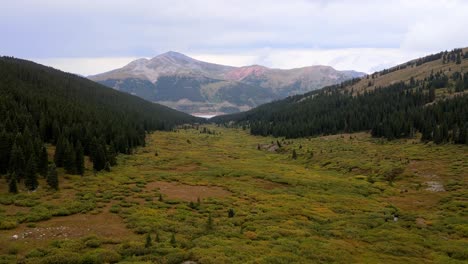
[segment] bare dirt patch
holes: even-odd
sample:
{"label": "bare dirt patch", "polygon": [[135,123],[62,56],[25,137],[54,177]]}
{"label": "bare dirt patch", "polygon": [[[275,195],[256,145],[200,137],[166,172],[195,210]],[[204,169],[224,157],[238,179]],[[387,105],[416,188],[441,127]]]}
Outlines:
{"label": "bare dirt patch", "polygon": [[427,186],[426,190],[434,192],[444,192],[445,190],[444,186],[439,182],[437,181],[427,181],[426,183],[428,187]]}
{"label": "bare dirt patch", "polygon": [[424,179],[424,184],[428,187],[424,189],[432,192],[444,192],[445,190],[444,186],[440,180],[440,178],[438,175],[438,171],[433,168],[437,166],[435,166],[431,163],[424,161],[411,161],[408,166],[407,169],[413,174],[421,177],[421,179]]}
{"label": "bare dirt patch", "polygon": [[108,212],[107,207],[104,211],[96,215],[86,214],[78,214],[60,217],[55,217],[49,220],[37,223],[35,227],[28,227],[24,224],[15,229],[3,233],[2,236],[6,236],[11,240],[27,240],[49,240],[71,238],[78,238],[93,234],[110,239],[125,239],[129,237],[134,233],[126,228],[121,218],[117,215]]}
{"label": "bare dirt patch", "polygon": [[274,144],[261,144],[257,146],[262,150],[265,150],[270,152],[274,152],[278,151],[279,147],[278,145],[273,143]]}
{"label": "bare dirt patch", "polygon": [[284,184],[273,182],[268,180],[260,179],[255,179],[255,185],[259,187],[267,190],[271,190],[281,188],[286,188],[286,185]]}
{"label": "bare dirt patch", "polygon": [[183,184],[175,182],[165,182],[159,181],[157,182],[152,182],[147,184],[146,188],[149,190],[159,189],[162,194],[165,195],[171,199],[179,199],[187,201],[191,201],[195,202],[199,197],[199,199],[212,198],[221,198],[229,196],[233,193],[221,187],[217,186],[209,186],[191,185]]}
{"label": "bare dirt patch", "polygon": [[10,216],[15,215],[18,213],[27,213],[31,210],[30,209],[29,207],[23,207],[12,205],[4,205],[3,204],[2,209],[4,209],[5,215]]}

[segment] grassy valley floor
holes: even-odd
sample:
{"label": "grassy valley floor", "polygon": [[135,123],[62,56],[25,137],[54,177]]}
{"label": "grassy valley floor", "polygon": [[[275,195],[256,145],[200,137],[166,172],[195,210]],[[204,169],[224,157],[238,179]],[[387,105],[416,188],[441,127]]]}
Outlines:
{"label": "grassy valley floor", "polygon": [[[42,179],[40,189],[32,194],[22,190],[18,195],[7,194],[7,185],[3,178],[0,193],[0,263],[114,263],[180,263],[187,260],[203,263],[464,263],[468,260],[468,148],[464,146],[423,144],[416,140],[386,141],[372,138],[366,133],[351,134],[289,140],[252,136],[242,130],[208,126],[208,130],[180,129],[176,132],[156,132],[148,136],[147,146],[138,149],[134,155],[121,155],[118,159],[119,164],[109,172],[94,173],[88,169],[84,177],[60,174],[60,191],[50,191]],[[200,133],[213,130],[216,134]]]}

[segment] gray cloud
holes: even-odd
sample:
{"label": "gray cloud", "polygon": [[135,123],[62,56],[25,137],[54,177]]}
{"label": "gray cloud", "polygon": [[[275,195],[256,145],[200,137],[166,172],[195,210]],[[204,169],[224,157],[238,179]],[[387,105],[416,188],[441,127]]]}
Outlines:
{"label": "gray cloud", "polygon": [[[2,15],[0,19],[0,35],[5,36],[0,43],[0,53],[19,57],[48,59],[52,58],[151,57],[167,50],[175,50],[190,54],[209,54],[223,56],[245,55],[252,56],[252,52],[264,52],[257,55],[257,63],[273,65],[278,64],[267,51],[307,51],[326,51],[366,48],[395,49],[402,54],[419,54],[457,47],[468,44],[465,33],[468,22],[464,17],[468,12],[468,2],[451,0],[421,1],[348,1],[344,0],[322,1],[293,0],[289,1],[261,0],[240,0],[234,1],[196,0],[143,0],[139,1],[103,0],[62,1],[58,0],[19,0],[2,2]],[[339,51],[340,57],[334,60],[349,61]],[[383,62],[376,62],[366,68],[375,67]]]}

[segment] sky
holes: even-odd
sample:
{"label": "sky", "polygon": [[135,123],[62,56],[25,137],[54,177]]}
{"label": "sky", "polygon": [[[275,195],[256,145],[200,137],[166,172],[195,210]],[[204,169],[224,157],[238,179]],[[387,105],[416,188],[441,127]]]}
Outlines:
{"label": "sky", "polygon": [[258,64],[276,68],[294,68],[313,65],[329,65],[339,70],[355,70],[370,73],[425,55],[468,45],[468,1],[460,0],[403,1],[393,0],[376,1],[366,0],[290,0],[286,1],[266,0],[97,0],[69,1],[65,0],[1,0],[0,31],[0,55],[17,57],[31,60],[67,71],[83,75],[95,74],[121,67],[137,58],[150,58],[167,51],[177,51],[200,60],[235,66]]}

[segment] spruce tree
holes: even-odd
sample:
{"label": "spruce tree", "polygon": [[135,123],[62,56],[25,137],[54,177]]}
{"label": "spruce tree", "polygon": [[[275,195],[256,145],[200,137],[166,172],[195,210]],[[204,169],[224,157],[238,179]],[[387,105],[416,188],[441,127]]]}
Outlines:
{"label": "spruce tree", "polygon": [[7,172],[9,163],[11,147],[10,143],[10,139],[8,135],[4,129],[0,133],[0,174],[3,174]]}
{"label": "spruce tree", "polygon": [[84,174],[84,150],[80,142],[78,140],[75,150],[76,156],[75,154],[76,172],[77,174],[82,175]]}
{"label": "spruce tree", "polygon": [[52,164],[48,166],[48,171],[46,180],[49,186],[54,189],[57,190],[58,190],[59,184],[58,177],[55,164]]}
{"label": "spruce tree", "polygon": [[16,175],[17,174],[13,173],[9,176],[9,193],[13,193],[14,194],[18,193],[17,180]]}
{"label": "spruce tree", "polygon": [[106,162],[104,168],[105,171],[110,172],[111,171],[111,167],[109,162]]}
{"label": "spruce tree", "polygon": [[62,136],[60,136],[57,142],[54,157],[54,161],[57,167],[63,167],[64,165],[64,155],[66,144],[66,139]]}
{"label": "spruce tree", "polygon": [[25,182],[24,180],[25,185],[28,190],[34,190],[38,187],[37,172],[37,167],[36,163],[35,158],[32,154],[27,163],[25,173]]}
{"label": "spruce tree", "polygon": [[113,143],[111,143],[108,148],[107,154],[107,158],[108,156],[110,166],[114,166],[118,164],[117,163],[116,158],[117,154],[113,145]]}
{"label": "spruce tree", "polygon": [[38,170],[41,175],[45,177],[47,176],[48,162],[48,154],[46,148],[43,146],[40,153],[38,166]]}
{"label": "spruce tree", "polygon": [[72,145],[68,143],[65,146],[63,163],[64,161],[64,166],[66,173],[71,174],[75,174],[76,168],[75,156],[75,152]]}
{"label": "spruce tree", "polygon": [[152,246],[152,239],[149,232],[148,234],[147,232],[145,244],[145,248],[148,248]]}
{"label": "spruce tree", "polygon": [[213,221],[211,213],[209,213],[206,226],[207,231],[209,231],[213,230]]}
{"label": "spruce tree", "polygon": [[442,130],[440,126],[436,126],[434,130],[434,138],[433,136],[434,143],[439,144],[443,142]]}
{"label": "spruce tree", "polygon": [[14,171],[19,181],[24,175],[24,169],[26,164],[25,161],[24,155],[22,149],[18,146],[16,142],[15,142],[12,148],[12,149],[9,162],[9,171],[13,173]]}
{"label": "spruce tree", "polygon": [[172,233],[171,237],[170,242],[171,245],[175,246],[177,242],[175,237],[175,233]]}
{"label": "spruce tree", "polygon": [[292,153],[292,159],[297,159],[297,154],[295,150],[295,148]]}
{"label": "spruce tree", "polygon": [[92,160],[93,162],[93,166],[94,170],[99,171],[105,168],[107,160],[106,159],[106,155],[105,146],[102,145],[97,143],[96,148],[94,151],[94,156]]}

